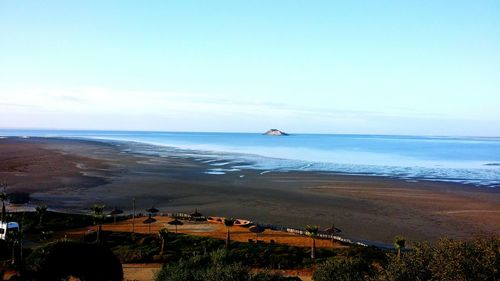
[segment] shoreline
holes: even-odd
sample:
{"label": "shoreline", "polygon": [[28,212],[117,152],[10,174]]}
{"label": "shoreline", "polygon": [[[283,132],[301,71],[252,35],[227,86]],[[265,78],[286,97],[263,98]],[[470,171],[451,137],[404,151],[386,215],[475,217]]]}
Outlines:
{"label": "shoreline", "polygon": [[[376,176],[345,175],[333,173],[303,171],[275,172],[260,174],[260,170],[242,170],[236,174],[209,175],[202,172],[214,167],[193,159],[138,154],[127,150],[127,144],[111,144],[101,141],[35,137],[31,138],[0,138],[0,159],[9,158],[10,163],[17,161],[18,169],[11,169],[2,161],[0,176],[11,184],[11,190],[30,192],[34,202],[46,202],[51,208],[86,210],[92,203],[101,202],[112,208],[116,206],[130,211],[132,198],[137,198],[139,211],[154,205],[163,211],[191,211],[198,207],[204,214],[242,217],[265,223],[279,224],[302,227],[306,224],[319,224],[323,229],[333,223],[344,231],[345,236],[353,239],[389,242],[394,235],[402,234],[413,240],[434,240],[444,235],[456,238],[465,238],[476,233],[500,234],[500,191],[491,188],[453,183],[429,182],[407,182],[403,180]],[[47,162],[52,166],[47,173]],[[239,177],[243,172],[246,177]]]}
{"label": "shoreline", "polygon": [[[329,159],[338,159],[339,163],[332,162],[315,154],[305,157],[310,152],[296,155],[289,150],[288,154],[278,153],[270,153],[274,148],[270,145],[271,150],[260,150],[239,148],[215,144],[208,141],[206,145],[197,142],[189,143],[178,142],[167,137],[164,142],[161,138],[143,136],[127,135],[128,131],[109,131],[111,134],[91,134],[92,131],[75,131],[73,135],[69,133],[73,131],[45,131],[23,131],[17,132],[21,138],[55,138],[71,140],[94,141],[106,144],[122,144],[130,146],[133,151],[139,147],[149,153],[158,154],[175,155],[185,158],[188,154],[193,159],[202,161],[208,159],[215,161],[227,161],[227,165],[216,165],[221,167],[213,167],[208,172],[215,175],[242,169],[260,170],[266,172],[290,171],[294,172],[303,171],[319,173],[328,173],[344,175],[385,177],[408,181],[425,181],[451,183],[455,183],[479,187],[500,188],[500,179],[497,167],[500,163],[487,157],[480,161],[463,164],[459,160],[468,158],[455,157],[451,162],[442,159],[432,163],[433,154],[426,155],[429,159],[412,159],[398,158],[398,153],[390,154],[393,160],[378,162],[371,158],[370,153],[364,155],[361,161],[357,160],[353,162],[348,159],[342,160],[331,154]],[[424,136],[407,136],[414,139],[429,138]],[[436,137],[444,140],[456,138],[454,137]],[[378,135],[361,135],[359,136],[378,137]],[[17,137],[11,133],[5,137]],[[200,133],[211,135],[224,133]],[[473,137],[463,137],[463,138],[477,139]],[[398,137],[390,135],[386,137]]]}
{"label": "shoreline", "polygon": [[[304,160],[299,160],[269,157],[256,154],[251,154],[231,152],[190,149],[150,142],[101,138],[67,137],[57,137],[53,139],[61,139],[87,141],[120,146],[134,146],[132,145],[146,146],[151,149],[165,149],[170,153],[174,154],[174,157],[178,157],[191,160],[200,161],[205,164],[216,162],[217,165],[208,164],[206,173],[213,175],[224,175],[221,173],[211,173],[212,170],[217,170],[221,168],[225,174],[233,172],[232,169],[243,172],[248,170],[257,171],[261,174],[272,173],[287,173],[302,172],[319,174],[340,176],[369,177],[385,179],[389,179],[411,183],[428,182],[449,184],[477,188],[483,188],[487,190],[496,188],[500,188],[500,184],[496,183],[492,184],[478,184],[469,179],[452,179],[406,176],[402,176],[364,172],[346,172],[329,170],[313,169],[309,170],[305,169],[291,169],[261,168],[257,167],[247,168],[253,164],[250,161],[244,162],[235,161],[239,165],[233,165],[232,161],[237,159],[225,158],[217,158],[214,153],[218,156],[249,156],[269,159],[272,160],[282,160],[299,161],[304,162],[305,167],[320,163],[310,163]],[[146,153],[135,151],[130,147],[131,153],[152,156]],[[489,163],[485,166],[497,166],[498,163]],[[185,156],[186,152],[197,155]],[[206,159],[202,158],[199,157],[206,157]],[[212,155],[208,157],[205,155]]]}
{"label": "shoreline", "polygon": [[[323,174],[347,176],[364,177],[386,178],[411,182],[431,182],[457,184],[480,188],[500,188],[500,182],[497,180],[488,181],[484,179],[444,178],[428,176],[428,177],[398,174],[391,174],[391,172],[369,172],[341,171],[352,164],[345,164],[325,162],[316,162],[297,159],[279,158],[251,153],[246,153],[231,151],[214,150],[194,149],[189,147],[183,146],[178,147],[171,145],[153,142],[95,137],[90,138],[80,137],[70,137],[66,139],[73,139],[87,141],[94,141],[101,142],[105,144],[119,144],[131,146],[143,146],[147,150],[153,151],[159,155],[162,155],[157,151],[165,149],[167,154],[173,154],[178,157],[199,161],[204,163],[219,162],[217,165],[206,170],[208,174],[219,175],[240,170],[254,170],[263,173],[298,172],[307,172]],[[295,167],[259,167],[259,163],[254,163],[248,158],[260,159],[266,159],[266,162],[273,161],[290,161],[295,164],[300,163],[299,168]],[[339,170],[332,170],[328,168],[323,169],[316,167],[324,164],[329,165],[337,165]],[[353,164],[354,166],[369,167],[376,170],[379,166],[367,164]],[[482,165],[484,170],[491,170],[484,168],[500,165],[499,163],[487,163]],[[381,167],[394,170],[407,168],[409,167],[389,166],[380,166]],[[131,150],[136,153],[147,155],[149,154],[136,151],[132,148]],[[433,169],[429,167],[419,167],[423,169]],[[188,154],[192,156],[184,156]]]}

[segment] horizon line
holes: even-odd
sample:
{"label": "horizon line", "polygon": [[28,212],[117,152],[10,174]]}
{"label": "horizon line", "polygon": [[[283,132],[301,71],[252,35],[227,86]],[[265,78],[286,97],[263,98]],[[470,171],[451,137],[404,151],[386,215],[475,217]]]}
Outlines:
{"label": "horizon line", "polygon": [[[180,131],[174,130],[170,131],[164,130],[128,130],[106,129],[86,129],[56,128],[28,128],[0,127],[0,131],[15,130],[49,131],[76,131],[87,132],[91,131],[106,132],[131,132],[154,133],[211,133],[232,134],[230,133],[239,134],[263,134],[270,129],[265,129],[261,132],[249,131]],[[500,138],[500,136],[490,136],[458,135],[429,135],[424,134],[420,135],[412,134],[386,134],[364,133],[315,133],[291,132],[286,130],[278,129],[290,135],[357,135],[372,136],[415,137],[423,137],[446,138],[451,138],[449,137],[458,138],[490,138],[494,139],[496,138]]]}

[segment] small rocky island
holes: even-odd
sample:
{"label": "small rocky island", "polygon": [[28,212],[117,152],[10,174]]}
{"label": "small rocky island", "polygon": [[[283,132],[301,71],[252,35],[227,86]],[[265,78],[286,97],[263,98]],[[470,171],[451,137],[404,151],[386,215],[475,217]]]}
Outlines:
{"label": "small rocky island", "polygon": [[277,129],[272,129],[268,130],[268,131],[264,133],[264,135],[275,136],[286,136],[290,135],[286,133]]}

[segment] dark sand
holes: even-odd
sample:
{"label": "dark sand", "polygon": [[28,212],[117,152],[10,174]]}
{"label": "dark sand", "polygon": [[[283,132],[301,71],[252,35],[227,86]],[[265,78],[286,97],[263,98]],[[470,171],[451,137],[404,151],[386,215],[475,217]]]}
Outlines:
{"label": "dark sand", "polygon": [[88,210],[89,206],[97,202],[105,204],[111,208],[115,206],[128,210],[132,209],[132,198],[136,198],[139,211],[154,206],[165,212],[175,211],[190,212],[196,207],[205,215],[219,215],[251,219],[259,222],[301,227],[307,224],[317,224],[325,228],[333,223],[350,238],[390,242],[395,235],[401,234],[412,240],[434,240],[442,236],[465,238],[475,234],[500,234],[500,190],[448,183],[430,182],[410,182],[382,177],[356,176],[309,172],[268,173],[261,175],[260,171],[249,170],[223,175],[209,175],[204,173],[208,165],[191,159],[168,158],[127,153],[123,151],[128,144],[114,145],[91,141],[33,138],[0,138],[0,180],[9,183],[8,192],[21,191],[30,192],[34,202],[44,202],[54,209],[63,210]]}

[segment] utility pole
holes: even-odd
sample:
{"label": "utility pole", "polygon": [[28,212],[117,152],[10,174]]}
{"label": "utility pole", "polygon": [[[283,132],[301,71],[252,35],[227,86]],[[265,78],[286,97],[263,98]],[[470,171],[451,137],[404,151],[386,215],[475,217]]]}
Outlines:
{"label": "utility pole", "polygon": [[133,198],[133,211],[132,226],[132,233],[135,233],[135,210],[136,200],[137,199]]}

